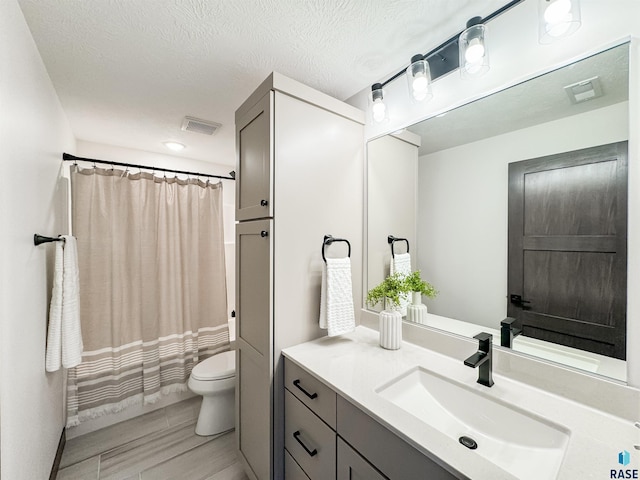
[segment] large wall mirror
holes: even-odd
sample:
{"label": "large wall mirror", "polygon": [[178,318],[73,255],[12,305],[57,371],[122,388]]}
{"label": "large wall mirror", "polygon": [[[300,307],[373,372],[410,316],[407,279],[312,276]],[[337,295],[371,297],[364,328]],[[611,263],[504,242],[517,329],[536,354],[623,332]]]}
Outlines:
{"label": "large wall mirror", "polygon": [[[507,317],[517,318],[511,332],[523,332],[510,341],[513,350],[620,380],[626,381],[626,231],[629,64],[629,46],[625,43],[399,131],[368,143],[368,229],[367,290],[375,286],[389,273],[391,254],[388,235],[408,239],[412,267],[440,291],[435,299],[423,299],[429,312],[425,325],[470,337],[484,330],[494,334],[494,345],[500,345],[501,323]],[[396,242],[395,249],[404,254],[405,242]]]}

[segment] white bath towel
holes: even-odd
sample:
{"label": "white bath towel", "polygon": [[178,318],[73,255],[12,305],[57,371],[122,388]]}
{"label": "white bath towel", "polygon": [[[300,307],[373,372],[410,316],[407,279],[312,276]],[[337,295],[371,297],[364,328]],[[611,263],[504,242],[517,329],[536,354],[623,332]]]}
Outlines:
{"label": "white bath towel", "polygon": [[74,367],[81,363],[81,356],[83,348],[81,332],[79,309],[79,278],[77,260],[77,248],[76,239],[71,236],[63,236],[65,242],[57,241],[56,245],[53,288],[50,309],[46,356],[46,371],[56,371],[62,366],[66,368]]}
{"label": "white bath towel", "polygon": [[321,295],[320,317],[319,322],[320,328],[328,329],[328,336],[335,336],[350,332],[355,329],[355,319],[352,286],[352,280],[350,258],[327,258],[323,269]]}
{"label": "white bath towel", "polygon": [[[391,260],[390,267],[390,274],[399,273],[405,276],[411,274],[411,258],[409,253],[404,253],[400,254],[396,254]],[[400,295],[400,305],[398,309],[404,317],[407,313],[407,307],[411,302],[410,294]]]}

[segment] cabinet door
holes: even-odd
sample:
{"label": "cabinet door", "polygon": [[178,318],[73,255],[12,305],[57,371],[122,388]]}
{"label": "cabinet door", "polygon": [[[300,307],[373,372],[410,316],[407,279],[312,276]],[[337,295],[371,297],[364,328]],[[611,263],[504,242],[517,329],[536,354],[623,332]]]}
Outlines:
{"label": "cabinet door", "polygon": [[272,317],[273,273],[272,258],[272,250],[273,224],[271,220],[259,220],[236,224],[236,308],[237,318],[236,323],[237,339],[244,342],[254,348],[259,355],[265,358],[272,358]]}
{"label": "cabinet door", "polygon": [[355,451],[350,447],[338,436],[337,447],[337,480],[389,480],[385,476],[380,473]]}
{"label": "cabinet door", "polygon": [[271,386],[273,371],[272,336],[272,220],[259,220],[236,225],[236,284],[237,302],[236,405],[237,443],[241,460],[253,479],[264,480],[271,478],[271,456],[273,409]]}
{"label": "cabinet door", "polygon": [[269,92],[250,110],[241,118],[236,121],[237,172],[236,193],[236,221],[273,217],[272,195],[273,191],[273,123],[272,119],[273,105],[273,92]]}

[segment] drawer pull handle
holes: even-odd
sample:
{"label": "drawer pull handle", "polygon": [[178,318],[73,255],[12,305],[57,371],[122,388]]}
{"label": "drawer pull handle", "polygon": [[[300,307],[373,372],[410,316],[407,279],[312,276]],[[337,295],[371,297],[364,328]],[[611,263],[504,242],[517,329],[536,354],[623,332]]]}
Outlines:
{"label": "drawer pull handle", "polygon": [[310,394],[312,393],[307,392],[304,388],[300,386],[300,380],[298,379],[293,381],[293,385],[297,387],[300,390],[309,398],[313,400],[314,399],[318,397],[318,394],[316,393]]}
{"label": "drawer pull handle", "polygon": [[268,201],[264,199],[263,198],[260,202],[260,205],[264,207],[267,206],[268,206]]}
{"label": "drawer pull handle", "polygon": [[261,237],[264,238],[268,236],[268,231],[264,230],[263,229],[260,233]]}
{"label": "drawer pull handle", "polygon": [[299,437],[301,435],[300,431],[297,431],[292,434],[295,439],[304,449],[311,457],[315,456],[318,453],[316,449],[311,450],[303,443]]}

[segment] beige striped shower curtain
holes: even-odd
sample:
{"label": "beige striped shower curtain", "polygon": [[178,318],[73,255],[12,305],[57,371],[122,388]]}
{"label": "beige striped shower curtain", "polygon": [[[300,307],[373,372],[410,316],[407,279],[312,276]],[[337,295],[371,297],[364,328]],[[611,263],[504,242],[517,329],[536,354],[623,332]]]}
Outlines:
{"label": "beige striped shower curtain", "polygon": [[221,183],[211,184],[195,179],[186,180],[161,178],[148,173],[131,174],[121,170],[93,168],[84,169],[74,166],[71,173],[73,232],[77,239],[80,282],[81,323],[84,347],[81,364],[67,372],[67,426],[76,425],[84,419],[120,410],[133,403],[153,403],[163,394],[187,390],[186,382],[194,365],[208,356],[229,349]]}

